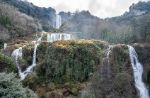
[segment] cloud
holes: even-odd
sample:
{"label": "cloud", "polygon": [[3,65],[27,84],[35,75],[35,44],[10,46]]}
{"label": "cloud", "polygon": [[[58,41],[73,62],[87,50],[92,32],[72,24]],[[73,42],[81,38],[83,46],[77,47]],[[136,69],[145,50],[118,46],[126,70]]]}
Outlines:
{"label": "cloud", "polygon": [[81,11],[82,10],[89,10],[93,15],[103,18],[117,16],[121,15],[126,11],[128,11],[130,5],[132,5],[132,3],[137,3],[139,1],[149,1],[147,0],[28,0],[29,2],[33,2],[35,5],[43,7],[52,7],[56,9],[58,11],[56,12],[63,11],[68,11],[75,12],[77,10]]}

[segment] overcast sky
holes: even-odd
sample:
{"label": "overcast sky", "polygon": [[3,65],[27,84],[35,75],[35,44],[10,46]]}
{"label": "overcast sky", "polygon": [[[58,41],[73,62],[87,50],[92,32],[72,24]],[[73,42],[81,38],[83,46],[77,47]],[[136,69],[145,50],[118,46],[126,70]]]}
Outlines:
{"label": "overcast sky", "polygon": [[50,7],[55,8],[57,12],[64,11],[69,11],[73,12],[77,10],[81,11],[82,10],[89,10],[92,14],[101,18],[111,17],[116,16],[122,15],[125,11],[128,11],[130,5],[132,5],[132,3],[137,3],[139,1],[149,1],[147,0],[26,0],[30,2],[31,2],[36,5],[42,7]]}

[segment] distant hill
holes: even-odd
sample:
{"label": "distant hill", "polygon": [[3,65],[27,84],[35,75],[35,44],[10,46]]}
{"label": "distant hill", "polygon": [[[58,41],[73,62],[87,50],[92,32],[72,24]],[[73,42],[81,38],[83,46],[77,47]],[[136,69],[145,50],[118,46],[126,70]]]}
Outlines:
{"label": "distant hill", "polygon": [[[101,39],[116,43],[120,42],[122,43],[141,42],[149,42],[150,40],[150,30],[147,28],[150,27],[150,1],[148,2],[140,2],[136,4],[131,5],[130,8],[129,12],[126,12],[122,15],[118,17],[114,17],[106,19],[101,19],[92,15],[87,11],[85,11],[77,12],[73,14],[62,12],[59,14],[62,16],[64,23],[62,28],[67,31],[77,32],[80,33],[78,37],[81,38],[86,38]],[[64,20],[64,19],[68,19],[69,20]]]}

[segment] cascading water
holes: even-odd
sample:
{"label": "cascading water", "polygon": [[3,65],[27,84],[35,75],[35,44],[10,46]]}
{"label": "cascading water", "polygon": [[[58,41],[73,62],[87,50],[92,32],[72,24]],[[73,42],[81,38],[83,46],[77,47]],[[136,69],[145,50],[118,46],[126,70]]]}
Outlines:
{"label": "cascading water", "polygon": [[4,43],[4,51],[7,47],[7,43]]}
{"label": "cascading water", "polygon": [[18,70],[19,75],[21,79],[24,77],[25,77],[21,70],[21,67],[20,69],[18,59],[21,58],[22,58],[22,47],[18,47],[20,48],[16,49],[13,51],[11,56],[15,59],[16,63],[16,66]]}
{"label": "cascading water", "polygon": [[56,14],[56,24],[55,22],[56,26],[56,29],[59,29],[62,23],[61,22],[61,16],[58,14]]}
{"label": "cascading water", "polygon": [[49,42],[53,42],[59,40],[70,40],[71,38],[71,34],[63,33],[50,33],[52,34],[47,34],[47,41]]}
{"label": "cascading water", "polygon": [[12,57],[15,58],[16,62],[16,65],[18,69],[19,75],[21,80],[24,80],[27,75],[32,72],[32,70],[36,65],[36,51],[40,41],[42,40],[43,34],[42,32],[40,39],[39,37],[38,39],[35,43],[33,56],[32,65],[27,68],[24,72],[22,72],[20,67],[19,64],[18,59],[21,58],[22,58],[22,47],[20,47],[20,48],[13,51],[12,53]]}
{"label": "cascading water", "polygon": [[23,72],[22,73],[21,69],[19,65],[19,61],[18,63],[19,58],[22,58],[22,47],[19,48],[14,50],[12,53],[12,57],[15,58],[17,69],[18,67],[18,72],[21,79],[22,80],[24,80],[28,74],[32,72],[33,69],[36,65],[36,54],[37,48],[42,39],[43,35],[46,34],[47,34],[47,40],[49,42],[53,42],[59,40],[70,40],[71,38],[71,34],[61,33],[54,33],[48,34],[46,32],[42,32],[40,39],[39,37],[37,41],[32,41],[35,43],[34,50],[33,54],[32,65],[31,65]]}
{"label": "cascading water", "polygon": [[130,59],[131,61],[132,69],[133,67],[134,77],[135,85],[137,89],[139,92],[139,94],[140,98],[150,98],[149,95],[148,91],[142,79],[143,69],[143,67],[141,63],[139,62],[138,57],[138,56],[135,50],[132,46],[128,46]]}
{"label": "cascading water", "polygon": [[109,47],[107,51],[107,57],[108,63],[110,63],[109,58],[111,50],[112,47],[113,49],[113,45],[109,45]]}

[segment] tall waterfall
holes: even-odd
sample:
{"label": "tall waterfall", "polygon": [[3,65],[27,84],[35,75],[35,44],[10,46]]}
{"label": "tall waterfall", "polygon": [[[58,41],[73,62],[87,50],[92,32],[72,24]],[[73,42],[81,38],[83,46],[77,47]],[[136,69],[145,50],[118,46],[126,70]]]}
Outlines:
{"label": "tall waterfall", "polygon": [[28,74],[32,72],[33,69],[36,65],[36,54],[37,48],[39,44],[39,42],[42,40],[43,34],[42,32],[40,39],[39,37],[38,39],[35,43],[33,57],[32,61],[32,65],[31,65],[23,72],[22,73],[21,69],[19,65],[19,61],[18,63],[19,58],[22,58],[22,47],[18,48],[20,49],[15,49],[12,53],[12,57],[15,58],[16,62],[16,65],[18,69],[19,75],[21,80],[24,80]]}
{"label": "tall waterfall", "polygon": [[56,29],[59,29],[62,23],[61,24],[62,19],[61,21],[61,16],[58,14],[56,14],[56,24],[55,22],[56,26]]}
{"label": "tall waterfall", "polygon": [[47,41],[49,42],[53,42],[59,40],[70,40],[71,38],[71,34],[63,33],[50,33],[52,34],[47,34]]}
{"label": "tall waterfall", "polygon": [[149,98],[149,94],[147,89],[142,79],[143,69],[143,65],[139,62],[138,57],[138,56],[135,50],[132,46],[128,46],[129,50],[129,54],[131,62],[132,68],[133,68],[134,76],[135,85],[137,89],[139,92],[139,94],[140,98]]}

